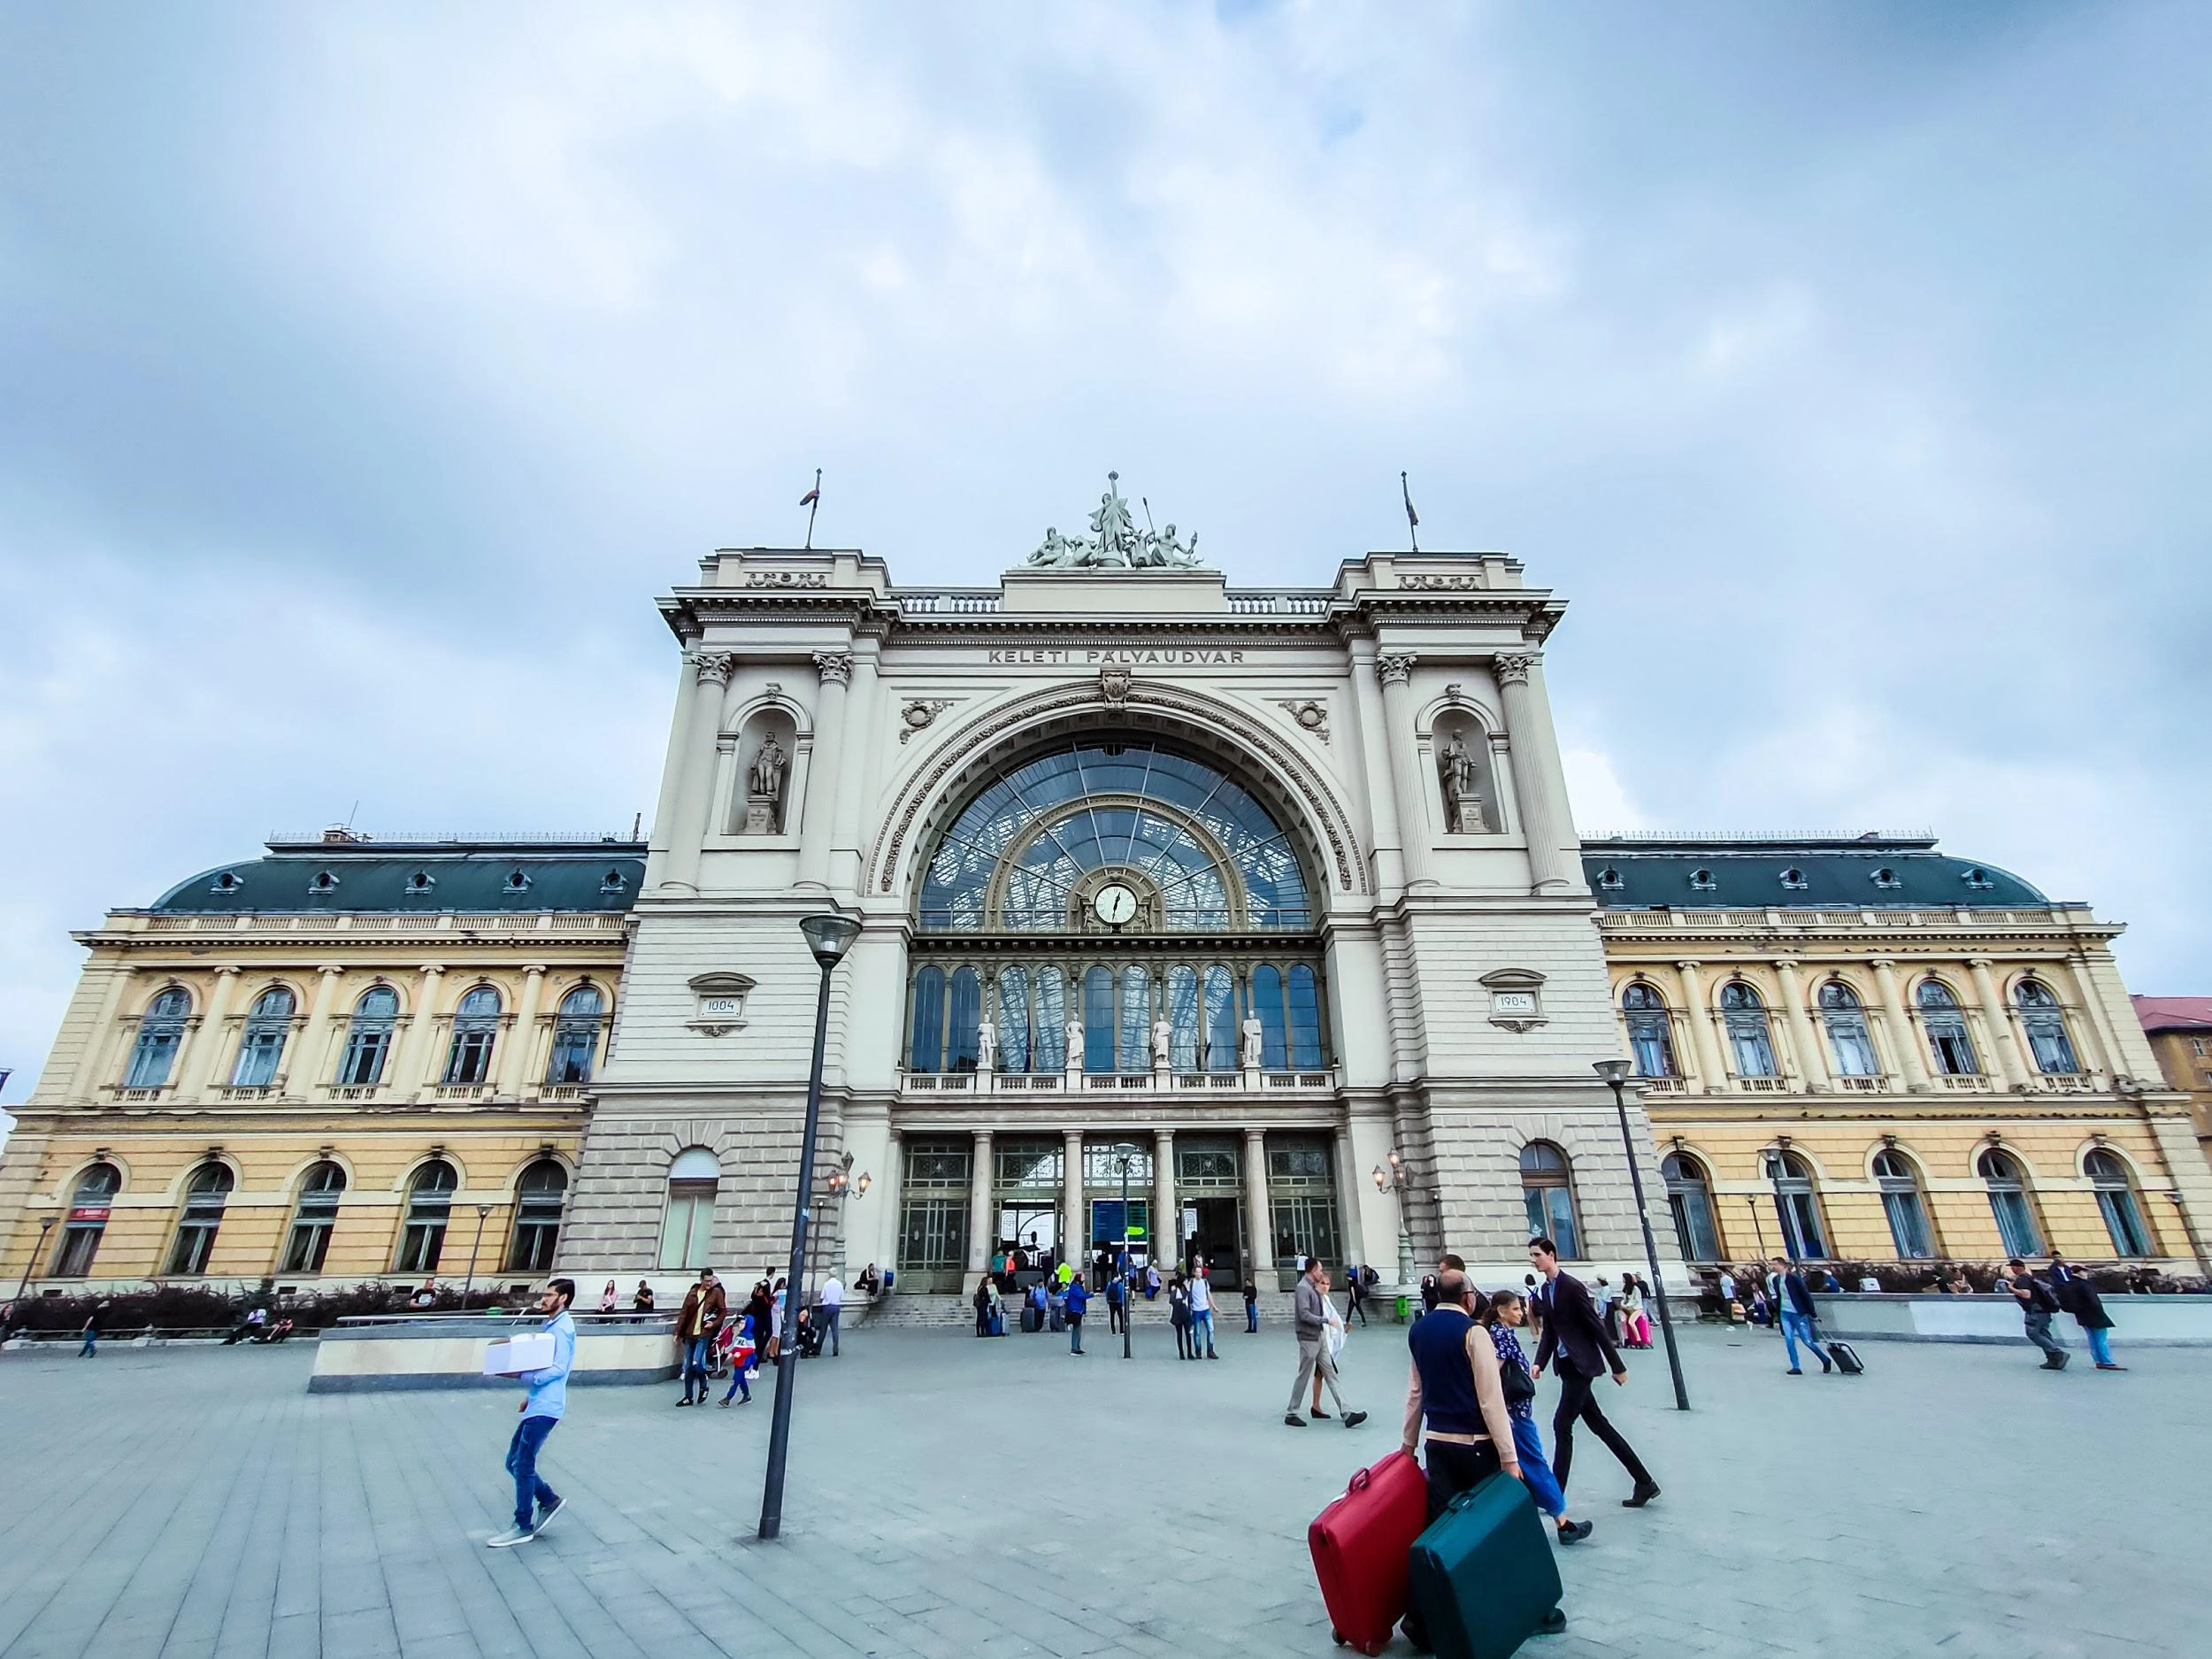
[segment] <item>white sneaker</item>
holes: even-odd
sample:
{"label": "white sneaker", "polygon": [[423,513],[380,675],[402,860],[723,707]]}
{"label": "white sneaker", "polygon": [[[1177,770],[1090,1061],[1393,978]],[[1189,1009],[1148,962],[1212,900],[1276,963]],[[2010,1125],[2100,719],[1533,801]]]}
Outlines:
{"label": "white sneaker", "polygon": [[563,1498],[557,1500],[551,1508],[541,1509],[537,1515],[533,1537],[543,1533],[565,1508],[566,1500]]}
{"label": "white sneaker", "polygon": [[534,1531],[518,1526],[511,1526],[507,1530],[487,1540],[488,1548],[503,1548],[513,1547],[531,1540],[535,1535]]}

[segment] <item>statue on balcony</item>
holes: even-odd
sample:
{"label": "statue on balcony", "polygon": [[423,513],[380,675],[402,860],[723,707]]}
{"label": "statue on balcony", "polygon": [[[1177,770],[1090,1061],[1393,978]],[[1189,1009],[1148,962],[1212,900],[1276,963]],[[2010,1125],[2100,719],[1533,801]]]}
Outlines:
{"label": "statue on balcony", "polygon": [[1071,1070],[1079,1070],[1083,1068],[1085,1055],[1084,1029],[1080,1019],[1070,1018],[1065,1025],[1065,1064]]}
{"label": "statue on balcony", "polygon": [[977,1058],[976,1069],[979,1072],[988,1073],[995,1071],[997,1054],[997,1033],[994,1023],[987,1018],[980,1022],[978,1029]]}
{"label": "statue on balcony", "polygon": [[1026,558],[1030,567],[1054,569],[1160,568],[1197,568],[1196,534],[1186,541],[1179,537],[1177,526],[1171,522],[1164,531],[1138,531],[1125,499],[1118,494],[1118,472],[1109,472],[1110,487],[1088,518],[1091,534],[1063,535],[1056,526],[1048,527],[1040,546]]}
{"label": "statue on balcony", "polygon": [[1172,1033],[1173,1029],[1171,1022],[1164,1018],[1154,1021],[1151,1029],[1152,1058],[1155,1070],[1167,1070],[1171,1064]]}
{"label": "statue on balcony", "polygon": [[1263,1063],[1263,1035],[1262,1024],[1256,1016],[1248,1016],[1241,1024],[1241,1064],[1245,1070],[1258,1070]]}

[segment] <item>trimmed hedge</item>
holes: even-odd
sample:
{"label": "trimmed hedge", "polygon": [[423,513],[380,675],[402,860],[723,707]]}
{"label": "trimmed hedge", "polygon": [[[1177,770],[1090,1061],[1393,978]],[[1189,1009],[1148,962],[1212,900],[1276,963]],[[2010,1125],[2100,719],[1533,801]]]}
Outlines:
{"label": "trimmed hedge", "polygon": [[[232,1327],[240,1323],[254,1306],[266,1306],[274,1317],[290,1318],[301,1331],[325,1329],[344,1317],[413,1312],[411,1287],[363,1284],[281,1298],[272,1290],[227,1293],[203,1286],[165,1286],[111,1295],[81,1294],[60,1296],[27,1295],[15,1302],[11,1329],[29,1332],[79,1332],[96,1306],[104,1305],[104,1335],[119,1336]],[[445,1314],[506,1305],[497,1286],[472,1292],[465,1302],[459,1291],[439,1286],[430,1311]]]}

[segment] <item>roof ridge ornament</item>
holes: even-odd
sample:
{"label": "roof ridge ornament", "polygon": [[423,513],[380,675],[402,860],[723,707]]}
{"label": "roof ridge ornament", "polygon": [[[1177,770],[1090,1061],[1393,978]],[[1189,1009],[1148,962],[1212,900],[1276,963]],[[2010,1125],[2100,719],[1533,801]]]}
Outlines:
{"label": "roof ridge ornament", "polygon": [[1118,492],[1118,472],[1109,472],[1109,490],[1102,495],[1098,507],[1087,515],[1091,535],[1063,536],[1056,527],[1048,527],[1039,548],[1026,560],[1027,566],[1056,569],[1157,568],[1198,568],[1195,532],[1186,541],[1178,538],[1176,526],[1171,521],[1163,532],[1151,529],[1148,503],[1144,503],[1148,529],[1138,533],[1125,498]]}

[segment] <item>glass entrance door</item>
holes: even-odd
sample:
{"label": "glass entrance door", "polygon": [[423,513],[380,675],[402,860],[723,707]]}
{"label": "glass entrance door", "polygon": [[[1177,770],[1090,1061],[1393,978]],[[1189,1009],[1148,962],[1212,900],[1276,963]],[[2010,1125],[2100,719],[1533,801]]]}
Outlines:
{"label": "glass entrance door", "polygon": [[1243,1267],[1243,1205],[1238,1197],[1217,1196],[1187,1197],[1182,1202],[1186,1215],[1194,1218],[1195,1225],[1184,1243],[1184,1263],[1187,1271],[1203,1265],[1217,1286],[1234,1289],[1241,1286]]}
{"label": "glass entrance door", "polygon": [[919,1293],[956,1292],[961,1289],[965,1260],[966,1205],[963,1200],[917,1196],[905,1204],[899,1269],[899,1288]]}

